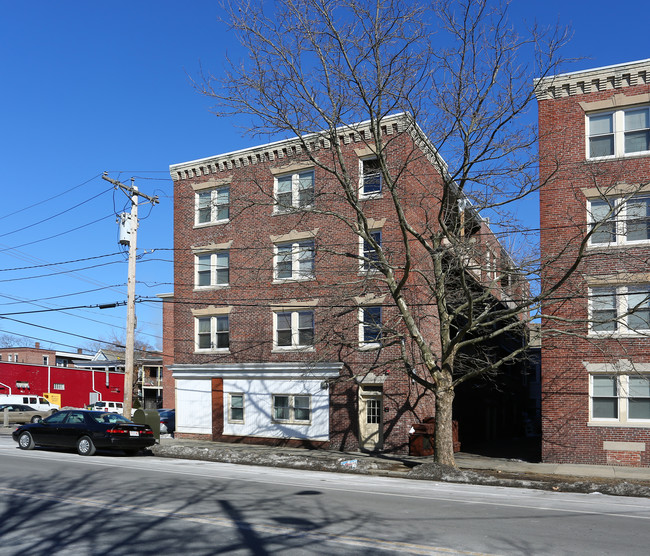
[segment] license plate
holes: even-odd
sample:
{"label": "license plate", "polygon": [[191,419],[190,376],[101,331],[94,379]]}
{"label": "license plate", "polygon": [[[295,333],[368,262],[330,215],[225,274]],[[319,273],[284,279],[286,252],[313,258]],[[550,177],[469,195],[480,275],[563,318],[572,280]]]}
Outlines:
{"label": "license plate", "polygon": [[139,436],[139,431],[129,431],[130,436],[137,436],[135,437]]}

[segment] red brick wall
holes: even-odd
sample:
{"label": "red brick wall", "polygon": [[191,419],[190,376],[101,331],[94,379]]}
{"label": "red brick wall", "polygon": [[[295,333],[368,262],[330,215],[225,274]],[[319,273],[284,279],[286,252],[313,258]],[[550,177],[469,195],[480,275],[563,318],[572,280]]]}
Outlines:
{"label": "red brick wall", "polygon": [[[52,350],[47,350],[36,347],[32,348],[20,347],[18,348],[6,348],[0,349],[0,360],[2,361],[9,362],[9,358],[11,355],[12,361],[10,362],[16,362],[34,365],[43,365],[44,363],[43,357],[48,356],[48,365],[56,366],[56,352]],[[17,362],[15,356],[19,356]]]}
{"label": "red brick wall", "polygon": [[[380,352],[358,350],[357,306],[353,297],[372,293],[384,295],[381,283],[359,274],[358,262],[359,240],[351,228],[357,219],[342,195],[340,184],[318,166],[315,170],[316,210],[279,215],[273,213],[272,195],[274,182],[271,170],[307,158],[303,155],[290,153],[287,157],[273,160],[236,158],[228,168],[188,175],[175,181],[174,239],[175,243],[174,346],[174,362],[187,364],[272,361],[343,361],[345,365],[339,380],[331,385],[330,447],[344,449],[358,449],[358,380],[370,372],[384,378],[384,443],[387,450],[407,452],[410,426],[434,414],[434,398],[407,377],[399,360],[399,342],[387,346]],[[408,188],[404,208],[410,221],[435,221],[442,191],[437,170],[413,143],[409,134],[390,135],[389,160],[399,168],[409,158],[408,173],[402,176],[400,187]],[[318,299],[315,314],[316,343],[314,353],[272,353],[273,319],[270,305],[293,300],[304,301]],[[293,231],[304,232],[316,230],[315,281],[273,284],[273,244],[269,236],[283,235]],[[194,321],[191,309],[211,306],[230,306],[230,354],[198,354],[194,352]],[[194,291],[194,247],[230,242],[230,287],[211,291]],[[230,177],[231,219],[228,223],[194,228],[194,184]],[[386,218],[382,231],[382,245],[396,265],[404,260],[402,241],[390,196],[385,191],[383,198],[365,200],[366,215],[377,220]],[[421,278],[414,274],[404,289],[407,298],[418,301],[415,311],[421,327],[435,349],[438,341],[436,308]],[[345,145],[344,160],[356,179],[359,156],[354,150],[365,147],[362,140]],[[398,322],[396,310],[387,298],[383,313],[384,322]],[[325,163],[332,164],[332,152],[322,148],[316,155]],[[416,259],[419,270],[426,271],[428,258],[424,253]]]}
{"label": "red brick wall", "polygon": [[175,381],[169,368],[174,362],[174,337],[175,333],[174,322],[174,308],[172,296],[164,296],[162,306],[163,347],[163,373],[162,377],[163,393],[163,408],[170,409],[175,408]]}
{"label": "red brick wall", "polygon": [[[588,304],[586,276],[613,275],[623,276],[627,273],[646,272],[650,248],[608,247],[587,249],[585,259],[571,279],[555,295],[543,310],[547,316],[543,321],[542,364],[543,460],[549,462],[631,465],[650,465],[650,428],[589,426],[589,377],[584,363],[610,363],[623,359],[650,364],[650,346],[647,338],[595,339],[587,335]],[[539,101],[539,110],[541,191],[540,196],[541,252],[548,264],[543,274],[543,285],[546,289],[565,271],[574,259],[587,228],[587,201],[582,189],[598,187],[604,189],[617,183],[639,184],[648,183],[650,176],[650,156],[640,156],[608,161],[586,161],[585,112],[579,103],[598,101],[622,94],[629,96],[650,92],[650,85],[635,86]],[[603,443],[608,441],[646,443],[646,450],[637,452],[605,451]]]}

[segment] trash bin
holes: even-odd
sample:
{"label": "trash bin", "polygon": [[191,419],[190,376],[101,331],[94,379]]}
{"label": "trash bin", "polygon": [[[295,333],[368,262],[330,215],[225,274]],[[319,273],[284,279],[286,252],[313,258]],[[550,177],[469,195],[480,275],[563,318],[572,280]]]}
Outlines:
{"label": "trash bin", "polygon": [[137,409],[134,413],[132,419],[134,423],[141,424],[146,424],[150,426],[156,439],[156,440],[160,440],[160,418],[159,414],[157,410],[145,409]]}
{"label": "trash bin", "polygon": [[427,418],[421,423],[413,424],[412,429],[413,431],[410,436],[409,443],[409,454],[415,456],[429,456],[434,454],[435,422],[432,418]]}
{"label": "trash bin", "polygon": [[[415,456],[428,456],[434,454],[435,424],[435,417],[429,417],[424,419],[421,423],[412,424],[412,431],[409,438],[409,454]],[[460,443],[458,439],[458,421],[452,421],[453,451],[460,452]]]}

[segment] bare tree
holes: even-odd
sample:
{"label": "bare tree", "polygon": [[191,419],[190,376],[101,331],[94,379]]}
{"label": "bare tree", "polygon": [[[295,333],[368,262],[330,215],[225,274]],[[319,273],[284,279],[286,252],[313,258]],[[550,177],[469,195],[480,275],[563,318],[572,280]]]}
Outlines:
{"label": "bare tree", "polygon": [[11,334],[6,333],[2,333],[0,336],[0,347],[7,348],[21,346],[21,344],[25,342],[18,337]]}
{"label": "bare tree", "polygon": [[[538,189],[535,130],[526,117],[535,100],[532,78],[555,74],[566,33],[558,28],[544,30],[534,27],[519,35],[507,19],[507,6],[492,7],[487,0],[440,1],[429,6],[415,2],[348,0],[280,0],[266,6],[253,2],[229,6],[230,23],[248,57],[241,62],[230,61],[223,75],[203,74],[196,84],[200,91],[216,100],[216,114],[249,118],[244,127],[253,136],[298,137],[306,157],[332,178],[328,194],[345,203],[346,211],[329,211],[370,247],[364,264],[372,265],[399,318],[390,332],[391,340],[401,346],[401,363],[410,378],[436,393],[435,459],[453,466],[452,407],[456,387],[476,377],[493,374],[522,357],[527,347],[526,323],[534,318],[545,296],[552,295],[576,268],[587,240],[544,294],[529,289],[527,278],[539,279],[540,260],[531,253],[522,253],[515,261],[500,247],[506,238],[525,250],[526,238],[513,216],[517,202]],[[372,221],[359,194],[358,167],[345,157],[344,143],[351,134],[376,154],[376,170],[389,197],[402,242],[399,249],[380,244],[372,232]],[[405,113],[406,131],[414,146],[399,165],[391,155],[401,139],[387,131],[385,122],[396,113]],[[413,283],[430,298],[432,310],[424,311],[411,293]],[[417,167],[424,158],[437,168],[437,176],[421,175]],[[313,149],[314,138],[330,146],[327,155]],[[371,132],[359,136],[358,122],[364,122]],[[514,344],[504,351],[497,346],[505,343]]]}

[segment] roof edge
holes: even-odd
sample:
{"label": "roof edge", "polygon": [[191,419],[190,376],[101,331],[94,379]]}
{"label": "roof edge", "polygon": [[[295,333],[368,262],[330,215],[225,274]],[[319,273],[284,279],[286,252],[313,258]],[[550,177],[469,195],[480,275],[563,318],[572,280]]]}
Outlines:
{"label": "roof edge", "polygon": [[572,96],[622,88],[650,83],[650,58],[641,60],[566,73],[535,79],[534,84],[535,94],[538,100],[552,100]]}

